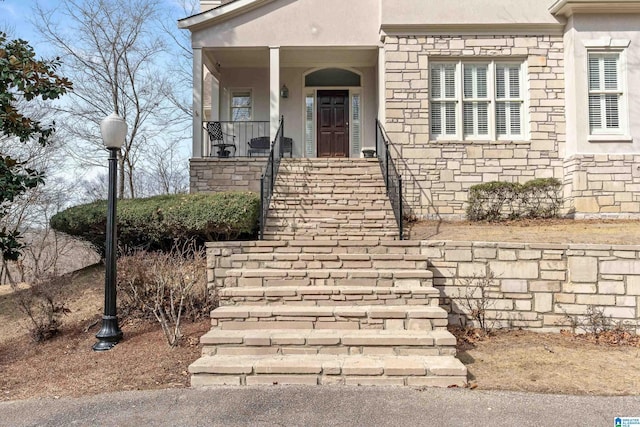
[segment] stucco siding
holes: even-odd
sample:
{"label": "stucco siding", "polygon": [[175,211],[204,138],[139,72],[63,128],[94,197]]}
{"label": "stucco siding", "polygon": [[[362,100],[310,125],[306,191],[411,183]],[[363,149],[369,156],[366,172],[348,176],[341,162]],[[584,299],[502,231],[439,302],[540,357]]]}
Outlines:
{"label": "stucco siding", "polygon": [[192,35],[193,47],[299,46],[376,46],[379,42],[379,0],[295,0],[273,2],[212,26],[194,31]]}

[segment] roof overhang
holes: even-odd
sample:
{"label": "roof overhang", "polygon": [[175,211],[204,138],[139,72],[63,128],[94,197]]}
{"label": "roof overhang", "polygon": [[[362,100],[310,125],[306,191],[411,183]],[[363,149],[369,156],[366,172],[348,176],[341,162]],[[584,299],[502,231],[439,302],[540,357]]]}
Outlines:
{"label": "roof overhang", "polygon": [[547,23],[543,24],[520,23],[516,24],[491,24],[487,23],[475,24],[437,24],[415,25],[384,24],[381,28],[384,34],[392,36],[397,35],[472,35],[482,34],[503,35],[558,35],[563,34],[565,23],[560,22],[552,24]]}
{"label": "roof overhang", "polygon": [[617,14],[640,13],[640,0],[557,0],[548,10],[553,14],[568,17],[576,13],[595,14]]}
{"label": "roof overhang", "polygon": [[215,8],[189,17],[178,20],[178,27],[181,29],[188,29],[192,31],[196,30],[200,28],[222,22],[273,1],[275,0],[235,0]]}

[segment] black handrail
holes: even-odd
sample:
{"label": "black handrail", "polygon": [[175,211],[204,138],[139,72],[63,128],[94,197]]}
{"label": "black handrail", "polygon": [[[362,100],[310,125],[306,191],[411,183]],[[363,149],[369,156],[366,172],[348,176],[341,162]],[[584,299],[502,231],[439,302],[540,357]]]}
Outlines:
{"label": "black handrail", "polygon": [[260,227],[259,234],[259,239],[264,241],[264,235],[266,219],[274,187],[275,182],[279,169],[280,161],[283,156],[283,151],[279,148],[283,146],[284,132],[284,117],[281,115],[278,129],[275,137],[272,142],[269,157],[264,172],[261,177],[261,197],[260,216],[259,223]]}
{"label": "black handrail", "polygon": [[389,151],[390,140],[382,124],[376,118],[376,152],[385,182],[387,192],[399,229],[399,239],[403,241],[404,237],[403,196],[402,177],[398,172],[393,159]]}

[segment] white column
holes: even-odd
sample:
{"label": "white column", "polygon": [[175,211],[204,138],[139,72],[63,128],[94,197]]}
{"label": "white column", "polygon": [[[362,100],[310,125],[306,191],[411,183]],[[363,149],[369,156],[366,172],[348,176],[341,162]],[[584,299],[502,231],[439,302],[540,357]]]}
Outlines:
{"label": "white column", "polygon": [[280,94],[280,54],[279,47],[270,47],[270,124],[270,138],[273,140],[276,136],[279,124],[280,110],[279,106]]}
{"label": "white column", "polygon": [[380,46],[378,54],[378,65],[377,69],[378,75],[378,111],[377,113],[378,119],[384,126],[386,119],[386,93],[385,74],[386,70],[385,61],[385,53],[384,46]]}
{"label": "white column", "polygon": [[193,48],[193,98],[192,119],[193,133],[192,158],[198,158],[203,156],[203,129],[202,125],[203,115],[203,107],[202,103],[203,97],[203,73],[202,50],[201,48]]}
{"label": "white column", "polygon": [[218,79],[216,75],[212,73],[211,86],[211,121],[220,121],[220,84]]}

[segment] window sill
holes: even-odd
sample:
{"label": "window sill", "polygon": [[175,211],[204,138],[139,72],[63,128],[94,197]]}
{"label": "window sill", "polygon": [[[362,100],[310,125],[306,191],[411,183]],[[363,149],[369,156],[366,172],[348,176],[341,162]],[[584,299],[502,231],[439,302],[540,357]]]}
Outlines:
{"label": "window sill", "polygon": [[449,139],[433,139],[429,140],[429,144],[437,144],[441,145],[454,144],[477,145],[503,145],[507,144],[518,145],[530,145],[532,141],[528,140],[475,140],[467,139],[469,140]]}
{"label": "window sill", "polygon": [[589,135],[587,139],[588,142],[597,143],[629,143],[633,142],[633,138],[631,136],[623,135]]}

